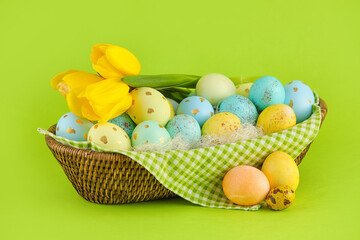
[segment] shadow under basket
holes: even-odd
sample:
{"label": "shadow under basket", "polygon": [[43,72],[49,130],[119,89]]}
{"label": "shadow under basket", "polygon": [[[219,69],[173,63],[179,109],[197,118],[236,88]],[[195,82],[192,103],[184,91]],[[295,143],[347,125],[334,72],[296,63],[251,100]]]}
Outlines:
{"label": "shadow under basket", "polygon": [[[49,148],[63,169],[68,178],[78,193],[80,195],[88,201],[103,204],[116,204],[131,203],[173,197],[177,195],[164,187],[152,174],[139,164],[127,156],[117,153],[109,153],[97,152],[89,150],[82,150],[61,144],[49,136],[45,136],[46,143]],[[321,109],[322,123],[327,113],[327,105],[321,98],[319,102]],[[294,161],[299,165],[306,154],[311,144],[311,142]],[[55,133],[56,124],[49,128],[50,132]]]}

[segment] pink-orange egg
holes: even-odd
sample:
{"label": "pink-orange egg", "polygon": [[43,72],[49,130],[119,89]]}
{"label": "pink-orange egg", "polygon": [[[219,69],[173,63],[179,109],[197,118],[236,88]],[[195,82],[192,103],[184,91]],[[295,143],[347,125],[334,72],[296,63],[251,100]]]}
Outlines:
{"label": "pink-orange egg", "polygon": [[258,169],[254,167],[243,165],[232,168],[226,175],[223,180],[223,190],[227,198],[232,202],[239,205],[246,206],[254,205],[259,203],[265,199],[270,189],[270,185],[268,180],[264,173]]}

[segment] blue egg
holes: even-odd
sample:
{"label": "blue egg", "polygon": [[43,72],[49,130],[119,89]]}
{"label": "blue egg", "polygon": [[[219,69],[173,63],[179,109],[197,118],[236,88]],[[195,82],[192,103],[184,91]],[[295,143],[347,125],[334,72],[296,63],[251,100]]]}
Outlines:
{"label": "blue egg", "polygon": [[188,96],[188,97],[192,96],[196,96],[196,94],[197,96],[196,89],[192,91]]}
{"label": "blue egg", "polygon": [[229,112],[234,114],[240,119],[241,123],[242,124],[246,123],[255,124],[257,120],[258,116],[258,113],[256,108],[254,104],[247,98],[243,96],[239,95],[233,95],[223,100],[220,105],[219,112]]}
{"label": "blue egg", "polygon": [[283,104],[285,99],[285,91],[283,86],[279,80],[274,77],[270,76],[265,76],[256,80],[250,89],[249,94],[249,98],[254,104],[259,112],[260,112],[269,106],[276,104]]}
{"label": "blue egg", "polygon": [[311,116],[313,104],[315,103],[315,100],[313,92],[310,87],[303,83],[302,81],[297,80],[289,83],[285,85],[285,101],[284,103],[290,106],[294,110],[296,117],[296,122],[299,123],[307,119]]}
{"label": "blue egg", "polygon": [[179,103],[172,99],[168,98],[167,98],[173,107],[175,112],[176,112],[176,111],[178,107]]}
{"label": "blue egg", "polygon": [[200,139],[201,135],[201,129],[199,123],[192,117],[186,114],[180,114],[182,115],[178,115],[173,118],[167,123],[166,128],[172,138],[176,137],[180,133],[185,139],[191,143],[193,143]]}
{"label": "blue egg", "polygon": [[123,114],[119,116],[108,121],[109,122],[114,124],[118,126],[124,130],[128,135],[130,138],[132,135],[132,133],[135,128],[136,124],[133,121],[129,116],[128,114],[124,113]]}
{"label": "blue egg", "polygon": [[94,124],[89,121],[89,120],[77,117],[76,115],[71,112],[64,114],[59,120],[56,127],[56,135],[59,136],[63,137],[70,140],[79,141],[87,141],[87,136],[90,129]]}
{"label": "blue egg", "polygon": [[135,147],[140,146],[146,144],[166,144],[171,138],[168,132],[162,125],[155,121],[149,120],[148,121],[144,121],[137,125],[134,130],[131,138],[132,146]]}
{"label": "blue egg", "polygon": [[198,122],[201,128],[206,121],[208,119],[214,115],[214,110],[210,102],[204,98],[202,97],[196,96],[192,96],[186,98],[181,101],[179,105],[176,113],[177,115],[184,114],[190,115],[190,116],[195,118]]}

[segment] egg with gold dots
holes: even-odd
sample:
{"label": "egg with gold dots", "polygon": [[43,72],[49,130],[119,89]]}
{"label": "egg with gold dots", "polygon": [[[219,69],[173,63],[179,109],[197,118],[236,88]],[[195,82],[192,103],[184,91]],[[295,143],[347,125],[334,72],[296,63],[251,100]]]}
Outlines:
{"label": "egg with gold dots", "polygon": [[112,150],[126,150],[126,151],[131,149],[131,144],[130,139],[128,135],[123,129],[116,125],[112,123],[107,122],[101,124],[99,123],[94,125],[90,130],[88,134],[88,140],[93,143],[105,149]]}
{"label": "egg with gold dots", "polygon": [[132,106],[128,109],[127,113],[136,124],[139,124],[144,121],[150,120],[155,121],[163,125],[165,125],[173,115],[173,111],[171,103],[169,103],[168,99],[155,89],[147,87],[142,87],[132,90],[130,93],[132,97]]}
{"label": "egg with gold dots", "polygon": [[136,126],[132,134],[131,140],[133,148],[134,147],[136,147],[141,146],[145,144],[157,144],[161,145],[165,144],[171,139],[170,135],[164,126],[157,122],[155,121],[150,120],[142,122]]}
{"label": "egg with gold dots", "polygon": [[237,95],[241,95],[248,98],[249,93],[250,89],[253,84],[254,83],[243,83],[236,86],[236,93]]}
{"label": "egg with gold dots", "polygon": [[189,115],[194,118],[195,118],[201,127],[208,119],[214,115],[214,110],[210,102],[206,99],[202,97],[196,96],[192,96],[186,98],[181,101],[177,109],[176,115],[185,114]]}
{"label": "egg with gold dots", "polygon": [[313,92],[310,87],[303,83],[302,81],[297,80],[295,81],[289,82],[289,83],[285,85],[285,99],[284,103],[289,106],[294,110],[296,117],[296,123],[299,123],[304,121],[310,117],[312,113],[313,104],[315,103],[315,100]]}
{"label": "egg with gold dots", "polygon": [[86,141],[89,129],[95,124],[92,123],[88,120],[77,116],[73,113],[71,112],[67,112],[69,113],[64,114],[59,120],[56,127],[56,135],[59,136],[63,137],[70,140],[79,141]]}

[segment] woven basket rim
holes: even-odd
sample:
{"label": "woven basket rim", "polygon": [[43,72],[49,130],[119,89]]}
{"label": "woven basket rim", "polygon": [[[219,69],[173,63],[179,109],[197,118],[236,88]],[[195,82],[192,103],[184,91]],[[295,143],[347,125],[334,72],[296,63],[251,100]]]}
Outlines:
{"label": "woven basket rim", "polygon": [[[71,152],[78,151],[79,154],[91,155],[95,154],[97,158],[101,158],[105,159],[110,157],[111,155],[118,156],[123,156],[123,154],[114,152],[100,152],[89,150],[81,149],[73,148],[75,147],[65,145],[57,141],[51,137],[46,135],[45,138],[46,142],[48,146],[57,147],[61,147],[61,151],[65,153],[69,153]],[[323,99],[319,98],[319,105],[321,109],[321,126],[327,114],[328,109],[327,105]],[[56,124],[50,126],[48,130],[50,132],[55,133]],[[190,150],[186,150],[184,151],[188,151]]]}

